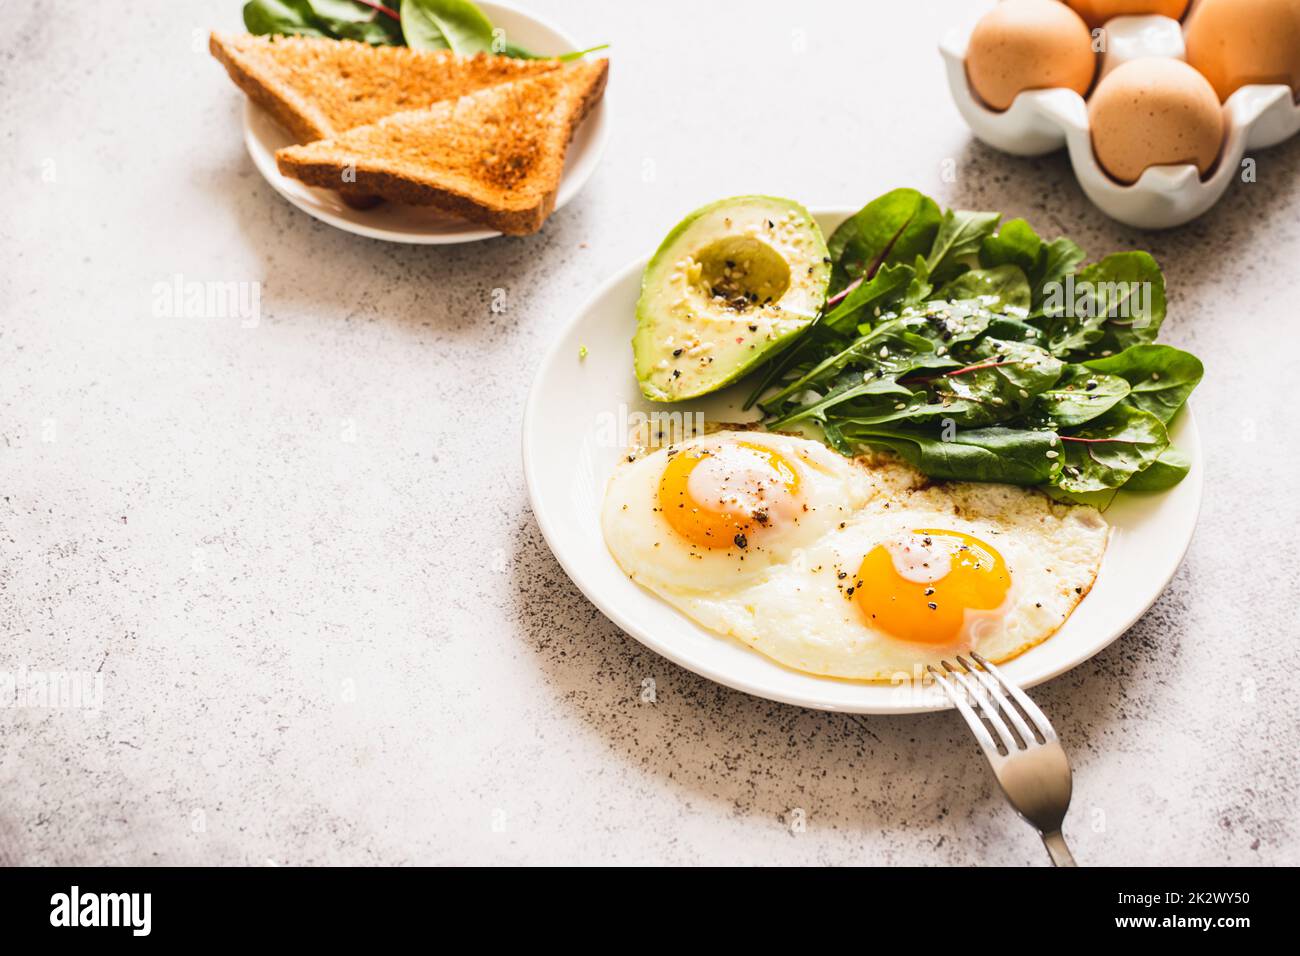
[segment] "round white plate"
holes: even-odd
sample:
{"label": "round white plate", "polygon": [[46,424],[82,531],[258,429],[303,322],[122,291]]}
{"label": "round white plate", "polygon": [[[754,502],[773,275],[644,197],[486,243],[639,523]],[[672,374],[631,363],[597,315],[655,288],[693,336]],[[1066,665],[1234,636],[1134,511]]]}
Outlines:
{"label": "round white plate", "polygon": [[[244,114],[245,143],[255,166],[273,188],[295,206],[318,219],[343,230],[370,238],[414,244],[449,244],[470,242],[500,236],[501,232],[460,220],[426,207],[384,203],[367,210],[358,210],[346,205],[335,191],[315,188],[280,174],[275,163],[275,152],[295,141],[271,116],[250,100],[246,102]],[[555,208],[560,209],[581,189],[598,165],[608,140],[607,95],[599,102],[578,129],[568,150]],[[529,12],[496,3],[478,3],[495,27],[502,29],[510,41],[539,54],[559,55],[582,48],[572,38]]]}
{"label": "round white plate", "polygon": [[[608,477],[629,449],[621,446],[628,414],[675,410],[704,412],[706,422],[756,420],[757,413],[739,411],[751,385],[745,382],[704,399],[673,405],[652,404],[641,397],[633,372],[631,346],[643,259],[620,271],[590,298],[544,358],[528,399],[523,426],[523,460],[532,507],[543,534],[562,566],[585,595],[616,624],[647,646],[680,665],[720,683],[762,697],[801,706],[856,713],[893,714],[940,710],[950,706],[938,688],[908,682],[894,686],[819,677],[787,669],[734,639],[708,631],[626,577],[609,554],[600,531],[599,513]],[[1172,430],[1173,441],[1194,461],[1191,473],[1176,487],[1162,494],[1120,494],[1104,515],[1114,531],[1094,587],[1059,632],[1002,667],[1003,672],[1025,688],[1046,681],[1090,658],[1122,634],[1148,609],[1172,578],[1191,540],[1202,497],[1202,459],[1198,434],[1190,409],[1184,409]],[[816,211],[816,218],[827,236],[851,211]]]}

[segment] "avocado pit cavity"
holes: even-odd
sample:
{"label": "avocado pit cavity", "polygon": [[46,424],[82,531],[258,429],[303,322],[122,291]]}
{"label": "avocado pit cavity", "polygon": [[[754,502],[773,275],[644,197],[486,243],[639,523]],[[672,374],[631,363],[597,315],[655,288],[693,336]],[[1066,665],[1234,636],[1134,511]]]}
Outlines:
{"label": "avocado pit cavity", "polygon": [[697,288],[704,296],[733,311],[742,312],[780,300],[790,287],[791,275],[789,266],[784,256],[760,239],[747,236],[730,236],[712,242],[698,253],[699,275]]}

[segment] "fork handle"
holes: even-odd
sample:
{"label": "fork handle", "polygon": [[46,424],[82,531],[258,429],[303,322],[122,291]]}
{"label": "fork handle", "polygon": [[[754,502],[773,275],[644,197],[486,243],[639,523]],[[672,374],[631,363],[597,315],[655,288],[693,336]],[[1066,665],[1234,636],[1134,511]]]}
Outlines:
{"label": "fork handle", "polygon": [[1078,867],[1064,839],[1060,830],[1041,833],[1042,840],[1051,858],[1053,865],[1057,867]]}

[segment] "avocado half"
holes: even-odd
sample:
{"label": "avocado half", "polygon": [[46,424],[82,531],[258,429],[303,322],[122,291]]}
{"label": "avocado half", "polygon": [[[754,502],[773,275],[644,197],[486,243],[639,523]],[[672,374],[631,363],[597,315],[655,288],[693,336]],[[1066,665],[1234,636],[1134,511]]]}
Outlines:
{"label": "avocado half", "polygon": [[633,342],[636,374],[643,394],[651,400],[671,402],[700,396],[729,385],[786,345],[815,318],[824,303],[832,270],[825,240],[815,220],[802,205],[787,199],[762,196],[745,196],[716,201],[693,212],[668,234],[644,271],[637,309],[637,329]]}

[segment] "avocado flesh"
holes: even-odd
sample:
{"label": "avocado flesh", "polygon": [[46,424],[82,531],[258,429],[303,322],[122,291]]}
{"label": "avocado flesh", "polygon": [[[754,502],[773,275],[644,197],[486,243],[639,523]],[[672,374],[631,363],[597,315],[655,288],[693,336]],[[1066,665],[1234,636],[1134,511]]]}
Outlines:
{"label": "avocado flesh", "polygon": [[773,197],[747,196],[719,201],[693,212],[666,237],[644,272],[637,310],[637,330],[633,343],[636,373],[643,394],[651,400],[670,402],[706,395],[735,381],[786,345],[815,318],[825,301],[831,268],[824,238],[812,216],[798,203]]}

